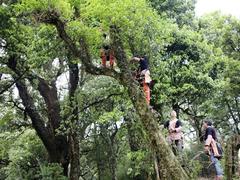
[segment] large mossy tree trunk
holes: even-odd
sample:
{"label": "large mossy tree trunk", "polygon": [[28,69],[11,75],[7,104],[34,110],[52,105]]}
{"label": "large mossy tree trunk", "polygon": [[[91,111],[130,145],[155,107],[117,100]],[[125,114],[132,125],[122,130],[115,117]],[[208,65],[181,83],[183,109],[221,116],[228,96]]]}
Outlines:
{"label": "large mossy tree trunk", "polygon": [[238,169],[239,163],[238,152],[240,148],[240,135],[234,135],[228,139],[227,144],[225,150],[225,174],[227,178],[227,180],[232,180],[234,176],[236,176]]}
{"label": "large mossy tree trunk", "polygon": [[170,179],[174,180],[181,179],[188,179],[187,175],[176,158],[165,140],[164,136],[161,134],[159,126],[154,116],[146,102],[143,92],[140,90],[139,86],[133,78],[129,68],[127,58],[123,49],[123,45],[119,34],[120,34],[118,27],[113,26],[110,31],[111,37],[113,41],[112,45],[115,53],[118,65],[121,71],[120,83],[128,88],[128,93],[131,100],[148,135],[149,136],[150,144],[157,154],[159,158],[159,162],[160,178],[163,179]]}

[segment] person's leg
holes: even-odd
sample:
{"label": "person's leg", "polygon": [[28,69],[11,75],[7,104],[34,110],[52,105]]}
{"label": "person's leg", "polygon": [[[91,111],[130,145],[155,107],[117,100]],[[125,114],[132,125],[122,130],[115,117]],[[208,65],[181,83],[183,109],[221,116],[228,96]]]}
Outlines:
{"label": "person's leg", "polygon": [[210,155],[211,161],[213,164],[215,168],[216,174],[216,178],[214,179],[219,180],[221,180],[223,177],[223,173],[224,175],[223,170],[221,166],[220,161],[216,158],[214,156],[212,152],[211,153]]}
{"label": "person's leg", "polygon": [[183,146],[183,144],[181,143],[183,143],[181,139],[179,140],[177,140],[177,145],[176,143],[178,151],[181,152],[182,152]]}
{"label": "person's leg", "polygon": [[113,68],[114,64],[114,59],[115,59],[113,51],[111,49],[110,56],[110,67]]}
{"label": "person's leg", "polygon": [[172,145],[172,150],[175,156],[179,155],[178,154],[177,146],[176,143],[177,145],[176,140],[173,140]]}
{"label": "person's leg", "polygon": [[143,85],[143,87],[145,95],[146,100],[148,105],[150,105],[150,89],[147,83],[144,82]]}
{"label": "person's leg", "polygon": [[101,49],[101,53],[102,65],[104,67],[106,67],[106,57],[104,49]]}

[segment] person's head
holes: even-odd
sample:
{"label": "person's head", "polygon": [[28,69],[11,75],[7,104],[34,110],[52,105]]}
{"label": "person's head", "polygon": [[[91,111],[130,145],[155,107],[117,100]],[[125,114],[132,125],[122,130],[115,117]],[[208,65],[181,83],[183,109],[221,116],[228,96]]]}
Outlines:
{"label": "person's head", "polygon": [[205,130],[208,126],[212,126],[212,122],[209,120],[204,120],[203,123],[203,127]]}
{"label": "person's head", "polygon": [[171,118],[176,118],[177,116],[177,115],[176,111],[172,110],[170,114]]}

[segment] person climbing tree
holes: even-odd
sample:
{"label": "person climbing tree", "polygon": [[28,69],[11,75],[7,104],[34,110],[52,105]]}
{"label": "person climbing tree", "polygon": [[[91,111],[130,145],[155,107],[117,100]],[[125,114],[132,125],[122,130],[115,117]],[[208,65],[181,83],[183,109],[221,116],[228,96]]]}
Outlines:
{"label": "person climbing tree", "polygon": [[181,121],[177,119],[177,115],[176,111],[172,110],[170,114],[171,118],[169,122],[169,120],[165,122],[164,127],[165,128],[167,128],[169,133],[167,139],[168,143],[173,146],[172,147],[174,154],[176,155],[180,152],[182,151],[183,147],[183,140],[182,125]]}
{"label": "person climbing tree", "polygon": [[109,63],[108,67],[109,65],[112,69],[113,68],[115,60],[114,53],[114,52],[111,47],[110,44],[110,39],[108,35],[104,33],[103,36],[104,40],[103,41],[103,45],[100,51],[100,56],[102,60],[102,65],[103,67],[107,67],[107,62],[109,62]]}
{"label": "person climbing tree", "polygon": [[143,88],[145,95],[146,100],[148,105],[150,105],[150,84],[152,80],[151,81],[150,73],[149,69],[148,60],[146,56],[140,57],[141,56],[136,56],[131,59],[138,62],[139,62],[139,67],[136,73],[136,78],[139,82]]}
{"label": "person climbing tree", "polygon": [[212,122],[208,120],[205,120],[203,123],[203,130],[205,130],[204,141],[205,139],[204,149],[205,153],[210,156],[210,159],[212,163],[214,166],[216,173],[216,180],[221,180],[223,177],[223,170],[219,161],[218,158],[222,157],[221,156],[217,146],[217,141],[216,132],[214,128],[212,126]]}

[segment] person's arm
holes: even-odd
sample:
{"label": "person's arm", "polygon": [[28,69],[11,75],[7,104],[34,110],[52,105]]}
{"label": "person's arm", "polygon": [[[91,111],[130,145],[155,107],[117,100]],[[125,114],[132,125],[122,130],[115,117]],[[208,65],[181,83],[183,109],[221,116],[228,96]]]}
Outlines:
{"label": "person's arm", "polygon": [[210,146],[211,142],[213,138],[212,135],[209,134],[207,137],[206,141],[205,142],[205,146]]}
{"label": "person's arm", "polygon": [[205,153],[209,154],[210,146],[210,144],[212,140],[212,135],[208,135],[207,139],[205,143],[204,148]]}
{"label": "person's arm", "polygon": [[180,120],[179,119],[176,123],[175,133],[176,132],[180,132],[182,129],[182,124]]}
{"label": "person's arm", "polygon": [[130,60],[133,60],[139,62],[141,59],[137,57],[134,57]]}
{"label": "person's arm", "polygon": [[176,133],[177,132],[180,132],[182,130],[182,126],[177,127],[179,128],[175,128]]}
{"label": "person's arm", "polygon": [[169,120],[164,123],[164,128],[168,129],[169,127]]}

